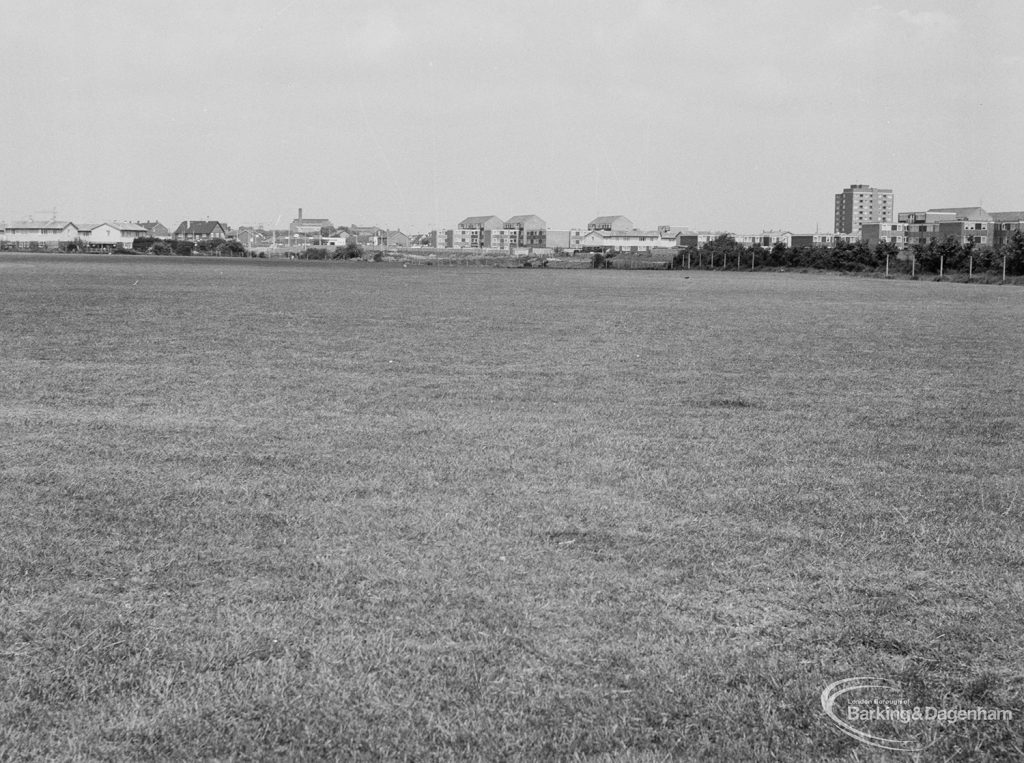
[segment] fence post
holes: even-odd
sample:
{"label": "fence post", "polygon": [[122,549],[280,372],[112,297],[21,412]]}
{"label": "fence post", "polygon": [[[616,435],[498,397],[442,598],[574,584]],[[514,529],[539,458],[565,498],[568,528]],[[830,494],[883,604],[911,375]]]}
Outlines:
{"label": "fence post", "polygon": [[885,275],[886,278],[889,278],[890,272],[890,256],[887,252],[886,256]]}
{"label": "fence post", "polygon": [[753,272],[755,265],[755,260],[756,252],[753,250],[751,250],[751,269]]}
{"label": "fence post", "polygon": [[741,252],[739,249],[737,252],[737,271],[741,270],[740,269],[740,264]]}
{"label": "fence post", "polygon": [[916,255],[912,255],[912,278],[915,277],[916,273]]}
{"label": "fence post", "polygon": [[941,280],[943,276],[944,268],[944,255],[940,255],[940,266],[939,279]]}
{"label": "fence post", "polygon": [[1006,254],[1004,253],[1002,264],[1002,282],[1005,282],[1006,278]]}
{"label": "fence post", "polygon": [[970,281],[972,279],[973,275],[973,256],[969,256],[969,276],[968,280]]}

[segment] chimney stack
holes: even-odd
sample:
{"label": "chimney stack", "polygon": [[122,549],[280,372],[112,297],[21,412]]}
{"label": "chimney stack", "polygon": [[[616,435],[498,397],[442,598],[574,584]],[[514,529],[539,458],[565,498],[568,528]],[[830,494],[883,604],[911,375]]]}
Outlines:
{"label": "chimney stack", "polygon": [[303,218],[303,212],[302,208],[298,208],[298,222],[301,223]]}

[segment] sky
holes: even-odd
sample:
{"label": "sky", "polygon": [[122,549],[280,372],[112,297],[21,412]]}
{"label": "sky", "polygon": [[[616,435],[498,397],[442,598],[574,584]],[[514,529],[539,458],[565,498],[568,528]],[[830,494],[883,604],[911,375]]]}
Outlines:
{"label": "sky", "polygon": [[802,232],[833,230],[834,195],[853,182],[894,189],[896,211],[980,205],[991,211],[1024,210],[1024,44],[1024,4],[1018,0],[837,2],[830,0],[529,0],[501,1],[151,0],[3,0],[0,23],[0,221],[58,218],[80,222],[157,219],[172,228],[183,219],[216,219],[231,225],[286,226],[302,207],[305,216],[419,232],[455,226],[466,216],[537,214],[553,228],[583,227],[597,215],[625,215],[640,229],[668,225],[746,233],[775,228]]}

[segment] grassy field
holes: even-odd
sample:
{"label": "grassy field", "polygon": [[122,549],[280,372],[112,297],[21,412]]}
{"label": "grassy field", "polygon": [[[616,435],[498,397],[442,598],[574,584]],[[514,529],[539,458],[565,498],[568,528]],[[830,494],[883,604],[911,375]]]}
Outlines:
{"label": "grassy field", "polygon": [[1015,759],[1024,755],[1024,464],[1022,403],[1024,292],[1017,288],[815,275],[405,268],[361,264],[5,255],[0,265],[0,759],[337,758],[884,760],[888,754],[845,737],[822,713],[818,697],[826,683],[851,675],[892,675],[938,705],[1011,708],[1015,721],[939,726],[924,760]]}

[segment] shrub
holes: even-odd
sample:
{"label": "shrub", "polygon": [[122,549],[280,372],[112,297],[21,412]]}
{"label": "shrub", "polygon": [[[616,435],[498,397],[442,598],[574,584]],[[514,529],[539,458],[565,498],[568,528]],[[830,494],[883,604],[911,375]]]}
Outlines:
{"label": "shrub", "polygon": [[365,254],[363,249],[358,243],[350,243],[345,246],[337,248],[331,254],[332,259],[355,259],[360,258]]}

